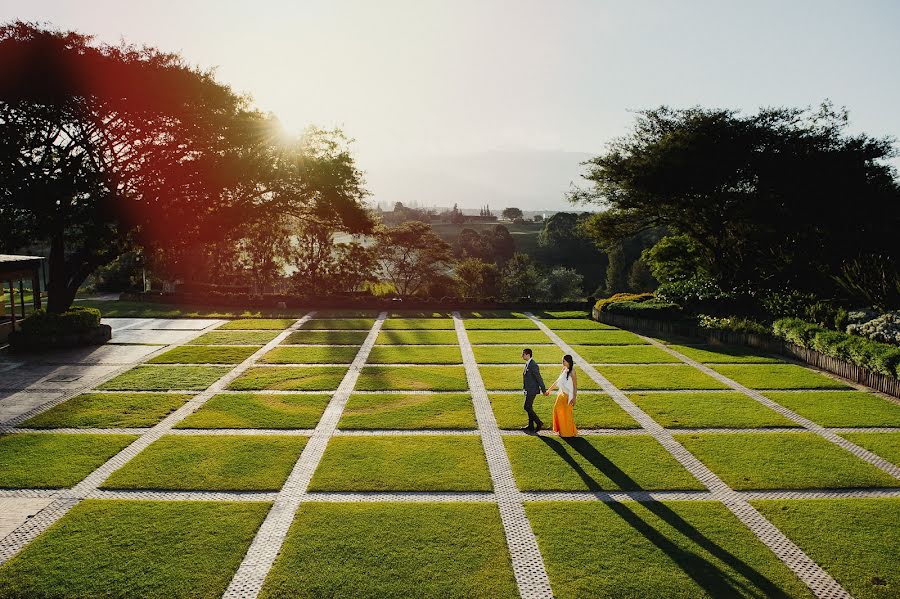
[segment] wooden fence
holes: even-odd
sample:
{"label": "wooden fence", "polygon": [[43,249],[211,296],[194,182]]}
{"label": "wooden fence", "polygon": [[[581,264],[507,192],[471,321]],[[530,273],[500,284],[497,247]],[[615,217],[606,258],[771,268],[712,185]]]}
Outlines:
{"label": "wooden fence", "polygon": [[704,329],[690,323],[652,320],[601,312],[593,308],[592,313],[594,319],[610,325],[651,335],[662,336],[672,335],[699,339],[710,344],[722,344],[747,346],[767,352],[788,356],[820,369],[895,397],[900,397],[900,379],[875,372],[847,361],[829,356],[816,351],[787,342],[773,336]]}

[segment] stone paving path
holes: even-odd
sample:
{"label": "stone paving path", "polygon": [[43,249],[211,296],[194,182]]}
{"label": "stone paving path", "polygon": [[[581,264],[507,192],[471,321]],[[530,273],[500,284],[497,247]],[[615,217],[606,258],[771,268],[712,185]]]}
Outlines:
{"label": "stone paving path", "polygon": [[[161,345],[104,347],[85,352],[59,353],[37,361],[8,358],[0,363],[0,406],[0,433],[42,432],[140,435],[138,439],[70,489],[0,489],[0,565],[13,556],[84,498],[113,499],[224,501],[266,501],[274,504],[225,592],[225,597],[256,597],[277,557],[301,502],[491,502],[498,506],[518,590],[523,598],[554,596],[537,541],[525,512],[524,503],[536,501],[598,501],[607,502],[691,500],[720,501],[740,520],[819,597],[848,597],[847,591],[747,502],[758,499],[900,497],[900,489],[813,489],[797,491],[734,491],[672,437],[675,433],[732,434],[743,432],[812,432],[899,479],[900,468],[841,437],[841,433],[898,431],[890,427],[822,427],[660,342],[644,337],[645,341],[801,425],[797,428],[711,429],[667,429],[658,424],[592,366],[578,356],[561,337],[533,315],[528,315],[551,342],[565,352],[573,354],[579,367],[642,427],[637,429],[587,429],[579,432],[584,436],[623,435],[651,435],[707,488],[703,491],[566,492],[518,490],[502,438],[525,435],[522,431],[499,430],[463,319],[454,312],[453,322],[477,422],[476,430],[340,430],[337,426],[351,393],[436,394],[432,391],[352,391],[388,314],[379,314],[351,364],[336,364],[348,371],[334,391],[250,391],[241,393],[290,394],[331,394],[331,398],[315,429],[174,429],[175,425],[201,407],[211,396],[227,392],[228,384],[252,366],[292,367],[297,365],[265,365],[257,361],[315,315],[311,313],[293,323],[203,391],[150,429],[27,429],[20,426],[25,420],[117,375],[138,363],[184,343],[222,324],[220,320],[113,319],[114,341],[129,343],[136,339]],[[393,435],[480,436],[493,484],[493,492],[310,492],[306,490],[332,436],[389,436]],[[163,435],[302,435],[310,438],[280,492],[153,491],[117,491],[98,488],[110,475]],[[687,393],[720,392],[711,390],[675,390]],[[494,391],[490,394],[521,394],[515,391]],[[640,393],[672,393],[668,390]]]}

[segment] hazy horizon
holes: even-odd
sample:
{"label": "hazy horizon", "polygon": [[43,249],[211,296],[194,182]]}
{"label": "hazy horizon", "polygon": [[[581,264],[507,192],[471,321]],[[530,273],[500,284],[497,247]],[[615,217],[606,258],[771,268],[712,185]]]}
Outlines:
{"label": "hazy horizon", "polygon": [[258,1],[251,6],[234,0],[163,1],[138,5],[102,0],[48,0],[27,5],[0,0],[0,21],[34,20],[64,29],[75,29],[108,43],[126,42],[180,52],[190,63],[215,70],[220,80],[253,97],[257,106],[278,116],[288,130],[299,131],[310,124],[341,128],[355,140],[354,152],[375,201],[417,201],[423,205],[517,206],[525,210],[574,210],[563,197],[581,171],[580,162],[602,151],[608,140],[627,132],[636,110],[662,105],[728,107],[751,112],[762,106],[810,106],[827,99],[850,110],[852,132],[900,137],[900,82],[892,75],[900,48],[900,4],[883,1],[859,2],[726,3],[709,1],[620,3],[616,2],[460,1]]}

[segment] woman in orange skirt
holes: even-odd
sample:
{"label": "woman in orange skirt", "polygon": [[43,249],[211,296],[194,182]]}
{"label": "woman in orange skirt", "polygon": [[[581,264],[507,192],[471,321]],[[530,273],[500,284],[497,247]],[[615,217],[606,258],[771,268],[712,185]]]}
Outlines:
{"label": "woman in orange skirt", "polygon": [[557,379],[544,394],[548,396],[554,388],[558,388],[559,392],[553,410],[553,430],[563,437],[574,437],[578,435],[574,420],[573,410],[577,394],[577,377],[574,370],[573,356],[567,354],[563,358],[563,370]]}

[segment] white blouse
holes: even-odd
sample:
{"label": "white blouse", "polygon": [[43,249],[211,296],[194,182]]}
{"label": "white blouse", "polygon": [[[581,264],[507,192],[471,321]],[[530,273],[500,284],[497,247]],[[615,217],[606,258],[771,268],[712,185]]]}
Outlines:
{"label": "white blouse", "polygon": [[565,369],[563,369],[558,378],[556,382],[557,386],[560,391],[565,393],[570,400],[573,396],[574,392],[574,386],[573,381],[571,375],[567,378]]}

